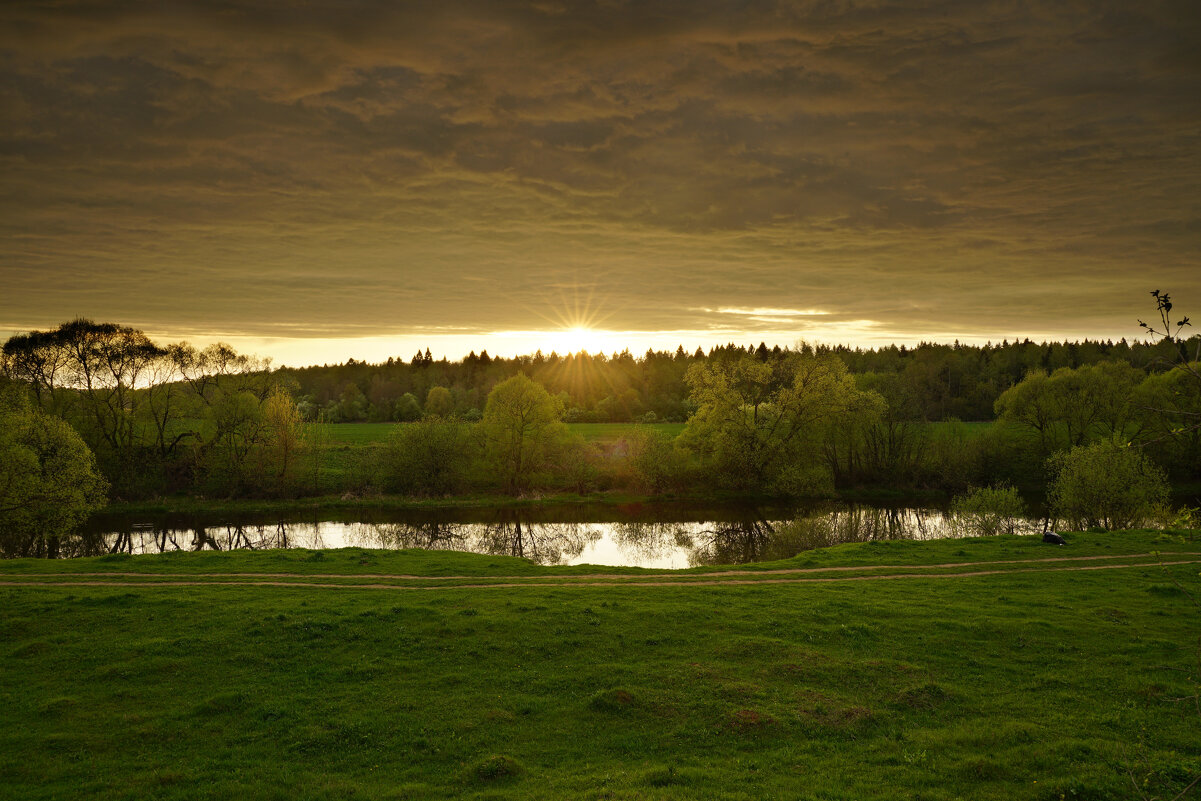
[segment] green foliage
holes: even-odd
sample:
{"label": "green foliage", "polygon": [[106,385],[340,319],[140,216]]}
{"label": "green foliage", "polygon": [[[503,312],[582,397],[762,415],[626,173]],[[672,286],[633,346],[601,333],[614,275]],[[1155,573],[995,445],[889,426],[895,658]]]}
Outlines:
{"label": "green foliage", "polygon": [[407,422],[417,420],[421,418],[422,412],[417,398],[411,393],[405,393],[396,403],[393,419],[402,422]]}
{"label": "green foliage", "polygon": [[1139,437],[1146,451],[1173,476],[1185,479],[1201,475],[1201,426],[1196,425],[1201,419],[1201,382],[1197,377],[1201,372],[1201,362],[1191,362],[1179,368],[1149,375],[1138,389],[1134,402],[1141,411],[1145,422]]}
{"label": "green foliage", "polygon": [[550,439],[546,453],[549,475],[544,479],[545,485],[583,494],[603,488],[604,467],[601,454],[597,446],[585,440],[582,436],[572,433],[566,425],[559,423],[556,428],[557,432]]}
{"label": "green foliage", "polygon": [[329,418],[331,422],[357,422],[364,421],[368,418],[370,404],[366,396],[357,384],[347,384],[343,389],[337,402],[329,408]]}
{"label": "green foliage", "polygon": [[91,512],[104,506],[107,484],[98,471],[94,456],[77,433],[63,420],[46,414],[28,404],[17,386],[0,385],[0,554],[56,556],[61,543],[70,537]]}
{"label": "green foliage", "polygon": [[3,345],[3,374],[29,386],[40,409],[68,421],[92,449],[115,494],[127,497],[188,489],[240,493],[253,484],[256,466],[249,462],[266,431],[261,407],[276,388],[289,392],[293,385],[288,375],[270,372],[266,361],[239,354],[221,343],[198,350],[184,343],[159,347],[138,329],[81,319],[66,323],[56,329],[13,337]]}
{"label": "green foliage", "polygon": [[305,448],[313,443],[306,433],[298,408],[291,395],[277,386],[262,404],[261,411],[263,430],[260,435],[253,463],[262,488],[278,495],[291,494],[296,490],[302,465],[301,460]]}
{"label": "green foliage", "polygon": [[972,488],[952,499],[949,511],[949,522],[958,536],[986,536],[1017,533],[1028,515],[1028,508],[1015,487],[1008,485],[999,485],[987,487]]}
{"label": "green foliage", "polygon": [[1104,440],[1087,446],[1078,446],[1067,452],[1053,455],[1048,463],[1053,475],[1048,494],[1052,512],[1069,527],[1078,530],[1097,528],[1108,530],[1134,528],[1146,525],[1169,501],[1169,488],[1163,471],[1149,460],[1138,448],[1108,440]]}
{"label": "green foliage", "polygon": [[1135,390],[1144,377],[1141,371],[1127,364],[1105,362],[1077,368],[1061,368],[1050,374],[1040,370],[1029,373],[1021,382],[1002,393],[994,405],[1000,419],[1024,425],[1036,433],[1043,454],[1088,443],[1100,438],[1122,436],[1132,422],[1137,411],[1132,403]]}
{"label": "green foliage", "polygon": [[565,436],[566,428],[560,421],[563,411],[560,401],[550,395],[542,385],[532,381],[522,373],[496,385],[488,396],[479,429],[484,443],[486,466],[508,492],[517,492],[530,488],[550,465],[550,452],[555,442]]}
{"label": "green foliage", "polygon": [[473,445],[468,426],[457,421],[433,417],[428,417],[420,421],[396,426],[381,455],[378,476],[379,485],[386,491],[425,496],[443,496],[459,491],[464,487],[473,450]]}
{"label": "green foliage", "polygon": [[441,386],[435,386],[430,388],[426,398],[424,413],[428,416],[444,418],[451,416],[454,410],[454,402],[452,394],[448,388]]}
{"label": "green foliage", "polygon": [[[960,490],[972,484],[1009,481],[1027,490],[1043,486],[1045,457],[1054,451],[1107,438],[1132,439],[1176,481],[1201,478],[1201,384],[1184,351],[1197,349],[1175,336],[1157,344],[1088,342],[1038,344],[1027,341],[985,347],[938,345],[867,350],[803,346],[797,351],[721,347],[702,353],[553,354],[504,359],[475,354],[454,363],[429,355],[372,366],[352,359],[341,365],[269,371],[267,363],[218,344],[198,351],[185,343],[158,346],[134,328],[77,319],[54,330],[15,336],[4,344],[0,372],[27,385],[40,409],[68,421],[88,443],[117,498],[135,499],[184,492],[226,497],[371,491],[378,459],[369,441],[383,441],[392,421],[451,415],[475,423],[488,391],[521,373],[542,387],[578,421],[574,430],[599,448],[583,448],[554,433],[531,451],[523,447],[507,452],[535,456],[533,463],[500,469],[500,441],[494,438],[471,490],[551,488],[586,490],[627,488],[649,493],[719,489],[748,494],[823,494],[835,489],[867,488]],[[298,398],[297,411],[304,420],[376,421],[329,430],[355,447],[294,448],[268,404],[275,390]],[[689,413],[694,417],[678,453],[661,443],[615,444],[635,428],[597,420],[654,420],[657,430],[679,431]],[[805,395],[819,401],[812,409],[800,404],[791,380],[810,366],[846,363],[825,377],[829,387]],[[996,411],[1003,424],[949,422],[957,417],[978,421]],[[854,393],[845,381],[854,373]]]}
{"label": "green foliage", "polygon": [[689,477],[685,454],[676,445],[675,438],[666,433],[648,428],[634,429],[623,438],[627,475],[623,477],[626,484],[636,490],[650,494],[660,494],[684,489]]}
{"label": "green foliage", "polygon": [[794,354],[762,361],[749,357],[695,364],[686,375],[697,409],[681,437],[682,445],[700,457],[705,471],[715,485],[763,493],[806,494],[826,492],[832,488],[829,470],[823,462],[821,447],[831,433],[857,417],[868,419],[879,412],[882,403],[877,395],[859,390],[838,357]]}

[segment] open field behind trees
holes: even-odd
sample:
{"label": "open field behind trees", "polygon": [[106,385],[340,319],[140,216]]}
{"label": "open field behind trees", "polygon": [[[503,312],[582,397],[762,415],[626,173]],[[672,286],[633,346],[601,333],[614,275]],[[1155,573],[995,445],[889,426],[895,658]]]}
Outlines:
{"label": "open field behind trees", "polygon": [[[674,438],[684,430],[684,423],[567,423],[567,429],[570,433],[579,435],[587,442],[612,442],[637,431],[653,431]],[[402,423],[317,423],[330,444],[348,444],[352,445],[385,443]]]}
{"label": "open field behind trees", "polygon": [[[636,432],[653,431],[675,439],[684,431],[685,423],[566,423],[569,433],[580,435],[587,442],[613,442]],[[329,444],[361,444],[384,443],[401,423],[318,423]],[[963,432],[970,436],[978,436],[988,431],[994,424],[990,422],[937,422],[922,424],[934,437],[945,438],[955,432]]]}
{"label": "open field behind trees", "polygon": [[[1198,613],[1185,591],[1200,591],[1197,564],[1167,565],[1201,559],[1197,534],[1075,534],[1064,549],[1017,537],[935,543],[885,542],[837,547],[746,570],[764,580],[834,578],[835,582],[738,584],[715,569],[669,574],[608,568],[541,569],[521,560],[447,553],[366,551],[223,553],[0,563],[0,710],[0,769],[7,798],[407,798],[812,799],[1091,798],[1174,797],[1201,771],[1201,726],[1193,703]],[[256,581],[251,572],[306,586],[217,586],[216,581]],[[767,570],[852,567],[783,576]],[[130,586],[67,586],[66,582],[108,580]],[[212,586],[154,586],[179,579]],[[64,582],[62,586],[15,586],[29,581]]]}

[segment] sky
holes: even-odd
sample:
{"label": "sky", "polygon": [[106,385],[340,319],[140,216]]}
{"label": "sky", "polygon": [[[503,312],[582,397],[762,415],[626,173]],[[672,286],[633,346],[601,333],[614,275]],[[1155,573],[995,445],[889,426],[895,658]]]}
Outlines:
{"label": "sky", "polygon": [[418,346],[455,359],[471,350],[510,354],[534,350],[692,348],[730,341],[789,345],[804,340],[868,346],[890,342],[1139,337],[1137,318],[1153,315],[1152,288],[1171,292],[1179,309],[1201,313],[1201,5],[1193,0],[1007,2],[930,0],[483,2],[137,2],[5,0],[0,14],[0,338],[81,316],[139,327],[161,341],[226,341],[289,365],[411,355]]}

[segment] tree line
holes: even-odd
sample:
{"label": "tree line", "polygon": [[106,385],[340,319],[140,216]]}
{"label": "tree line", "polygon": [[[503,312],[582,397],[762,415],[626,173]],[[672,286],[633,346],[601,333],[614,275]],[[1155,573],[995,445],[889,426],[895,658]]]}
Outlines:
{"label": "tree line", "polygon": [[1124,364],[1141,370],[1152,369],[1173,355],[1170,342],[1096,341],[1037,343],[1027,340],[979,345],[925,343],[912,347],[893,345],[868,349],[799,343],[795,348],[727,345],[687,353],[681,345],[674,352],[649,350],[638,358],[626,350],[619,353],[541,353],[505,358],[473,353],[461,360],[435,359],[427,348],[409,359],[391,358],[379,364],[349,359],[346,363],[284,370],[295,388],[299,408],[304,419],[337,422],[412,421],[428,414],[478,420],[491,387],[520,372],[543,385],[562,402],[566,422],[685,422],[696,409],[685,376],[693,364],[750,357],[765,364],[792,352],[839,358],[860,385],[890,396],[895,417],[909,421],[983,421],[996,419],[995,403],[999,396],[1034,370],[1049,373],[1104,363]]}

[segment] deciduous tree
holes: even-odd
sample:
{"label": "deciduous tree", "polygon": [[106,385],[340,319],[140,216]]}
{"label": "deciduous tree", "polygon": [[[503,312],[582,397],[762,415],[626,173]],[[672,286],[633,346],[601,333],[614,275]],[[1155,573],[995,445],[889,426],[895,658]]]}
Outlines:
{"label": "deciduous tree", "polygon": [[518,492],[531,486],[535,477],[546,468],[548,455],[555,440],[564,436],[566,429],[560,421],[563,411],[561,403],[549,394],[544,387],[520,373],[494,386],[488,396],[479,429],[482,436],[488,465],[508,492]]}
{"label": "deciduous tree", "polygon": [[831,428],[866,404],[878,404],[878,396],[858,390],[842,362],[836,356],[793,353],[763,362],[745,354],[735,359],[711,360],[691,366],[686,377],[697,407],[682,436],[684,445],[698,454],[718,485],[767,493],[798,493],[830,489],[830,479],[818,449]]}

